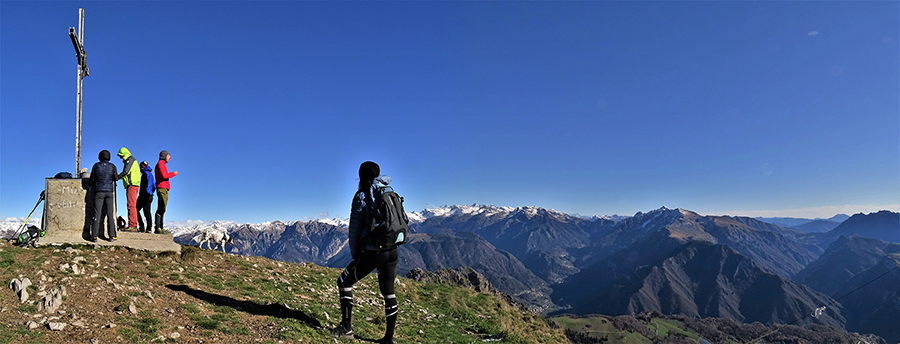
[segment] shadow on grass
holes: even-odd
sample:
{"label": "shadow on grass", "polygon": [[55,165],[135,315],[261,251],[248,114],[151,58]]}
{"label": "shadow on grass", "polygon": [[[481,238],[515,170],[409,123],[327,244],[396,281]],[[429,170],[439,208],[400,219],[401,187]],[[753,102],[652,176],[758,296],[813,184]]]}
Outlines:
{"label": "shadow on grass", "polygon": [[168,284],[167,288],[174,291],[182,292],[193,297],[216,305],[234,308],[239,308],[244,312],[256,315],[269,316],[286,319],[295,319],[311,327],[317,328],[321,327],[321,323],[316,319],[301,311],[290,309],[282,304],[269,304],[263,305],[250,301],[242,301],[226,296],[209,293],[205,291],[194,289],[185,285],[176,285]]}

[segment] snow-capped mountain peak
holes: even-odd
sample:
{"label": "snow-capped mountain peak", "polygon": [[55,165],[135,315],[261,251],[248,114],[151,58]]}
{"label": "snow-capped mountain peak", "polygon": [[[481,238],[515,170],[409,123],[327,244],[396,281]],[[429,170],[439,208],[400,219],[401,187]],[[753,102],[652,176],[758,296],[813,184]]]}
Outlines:
{"label": "snow-capped mountain peak", "polygon": [[328,219],[324,219],[318,218],[320,219],[315,219],[311,221],[322,223],[335,226],[345,228],[347,228],[349,224],[349,219],[340,219],[336,218]]}
{"label": "snow-capped mountain peak", "polygon": [[478,215],[486,215],[490,216],[500,214],[506,214],[516,209],[517,208],[505,207],[501,207],[490,205],[485,205],[473,204],[471,205],[447,205],[435,208],[425,209],[420,212],[416,212],[408,213],[411,222],[421,222],[434,217],[445,217],[457,215],[469,215],[473,216]]}

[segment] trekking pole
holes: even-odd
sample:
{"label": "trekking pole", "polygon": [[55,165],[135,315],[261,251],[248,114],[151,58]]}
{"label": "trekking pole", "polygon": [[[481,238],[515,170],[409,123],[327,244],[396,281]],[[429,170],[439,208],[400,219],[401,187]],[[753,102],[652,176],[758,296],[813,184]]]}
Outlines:
{"label": "trekking pole", "polygon": [[23,224],[15,231],[13,236],[8,239],[13,239],[18,237],[19,234],[21,234],[20,232],[26,225],[33,213],[36,209],[39,204],[44,200],[45,196],[45,191],[41,191],[38,202],[36,204],[32,210],[23,222]]}

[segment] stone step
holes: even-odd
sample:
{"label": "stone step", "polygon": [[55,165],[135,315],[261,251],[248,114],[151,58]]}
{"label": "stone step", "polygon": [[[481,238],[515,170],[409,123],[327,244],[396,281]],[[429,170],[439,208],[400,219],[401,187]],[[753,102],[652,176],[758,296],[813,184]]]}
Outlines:
{"label": "stone step", "polygon": [[172,234],[159,234],[143,233],[124,231],[117,231],[117,240],[110,242],[99,237],[96,243],[85,239],[81,233],[73,231],[48,231],[45,237],[40,238],[38,242],[38,246],[70,244],[101,246],[122,246],[127,248],[154,251],[168,251],[181,252],[181,245],[175,243]]}

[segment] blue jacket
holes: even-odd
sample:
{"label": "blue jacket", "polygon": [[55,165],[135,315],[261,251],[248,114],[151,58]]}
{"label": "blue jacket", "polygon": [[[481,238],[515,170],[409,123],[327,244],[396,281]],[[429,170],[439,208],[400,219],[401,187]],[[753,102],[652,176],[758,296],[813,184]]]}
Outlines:
{"label": "blue jacket", "polygon": [[148,165],[144,168],[141,171],[140,194],[147,194],[153,196],[156,190],[156,186],[154,174],[152,167]]}
{"label": "blue jacket", "polygon": [[94,164],[91,171],[90,179],[93,183],[96,192],[114,192],[118,173],[116,166],[107,160],[103,160]]}

